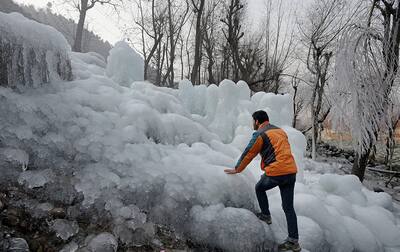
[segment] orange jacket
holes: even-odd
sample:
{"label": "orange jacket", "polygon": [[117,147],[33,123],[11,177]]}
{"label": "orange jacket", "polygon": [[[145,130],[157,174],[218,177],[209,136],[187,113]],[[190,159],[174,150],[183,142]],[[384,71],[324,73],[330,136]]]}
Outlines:
{"label": "orange jacket", "polygon": [[257,154],[261,154],[261,169],[265,171],[268,176],[278,176],[297,173],[297,167],[291,152],[290,146],[287,135],[283,130],[273,125],[268,122],[264,122],[254,134],[248,145],[235,166],[236,172],[242,172]]}

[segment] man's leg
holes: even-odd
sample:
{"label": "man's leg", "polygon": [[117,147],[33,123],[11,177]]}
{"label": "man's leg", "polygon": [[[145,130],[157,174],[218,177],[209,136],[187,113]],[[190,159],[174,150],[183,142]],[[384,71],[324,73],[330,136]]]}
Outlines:
{"label": "man's leg", "polygon": [[266,191],[271,189],[277,186],[278,185],[277,181],[272,180],[272,179],[264,174],[261,177],[261,178],[257,184],[256,183],[255,189],[258,201],[261,211],[262,215],[270,216],[269,206],[268,199],[266,193]]}
{"label": "man's leg", "polygon": [[288,240],[292,242],[297,242],[298,240],[298,233],[297,218],[293,204],[294,198],[294,189],[296,178],[296,174],[292,174],[294,175],[286,175],[289,177],[279,185],[282,201],[282,207],[285,213],[287,222],[288,232]]}

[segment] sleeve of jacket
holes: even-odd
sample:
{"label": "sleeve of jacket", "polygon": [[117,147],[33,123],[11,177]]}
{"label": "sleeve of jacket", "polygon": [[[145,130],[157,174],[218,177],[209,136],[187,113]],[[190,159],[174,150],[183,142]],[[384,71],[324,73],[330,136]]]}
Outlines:
{"label": "sleeve of jacket", "polygon": [[254,132],[252,138],[242,154],[237,163],[235,167],[236,171],[241,173],[254,158],[261,151],[263,143],[262,137],[261,137],[259,132]]}

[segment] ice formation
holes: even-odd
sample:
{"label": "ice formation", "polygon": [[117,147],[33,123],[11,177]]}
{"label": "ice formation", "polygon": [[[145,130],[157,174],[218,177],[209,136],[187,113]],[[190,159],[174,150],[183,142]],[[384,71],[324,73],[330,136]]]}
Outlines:
{"label": "ice formation", "polygon": [[45,170],[35,171],[24,171],[19,175],[18,180],[19,184],[24,185],[25,185],[29,188],[35,188],[44,186],[46,184],[54,179],[54,174],[51,169],[43,169]]}
{"label": "ice formation", "polygon": [[51,26],[44,25],[29,19],[18,13],[13,13],[7,14],[0,12],[0,51],[1,55],[0,70],[0,85],[21,88],[24,86],[38,86],[44,83],[57,80],[70,80],[72,76],[70,61],[69,56],[70,47],[64,36]]}
{"label": "ice formation", "polygon": [[116,252],[118,247],[118,241],[112,234],[104,232],[106,233],[97,234],[99,235],[95,236],[88,241],[88,246],[89,251],[94,252]]}
{"label": "ice formation", "polygon": [[27,168],[29,161],[29,155],[24,151],[19,149],[9,148],[0,148],[0,158],[2,162],[13,163],[16,165],[20,165],[24,172]]}
{"label": "ice formation", "polygon": [[142,57],[124,41],[120,41],[115,44],[115,46],[110,50],[109,54],[106,71],[107,75],[116,82],[120,84],[125,86],[129,86],[133,81],[142,81],[144,74],[144,62]]}
{"label": "ice formation", "polygon": [[70,221],[63,219],[55,219],[51,224],[51,228],[56,234],[56,236],[64,240],[67,240],[74,235],[78,233],[79,229],[79,227],[76,221]]}
{"label": "ice formation", "polygon": [[[230,251],[250,251],[270,247],[286,238],[286,225],[278,188],[268,192],[273,222],[271,227],[259,221],[253,213],[259,210],[253,187],[262,173],[258,157],[242,174],[231,176],[224,174],[223,169],[233,166],[251,136],[252,128],[251,113],[258,109],[264,109],[269,113],[271,122],[281,127],[287,132],[295,158],[300,170],[295,190],[295,205],[299,222],[300,242],[304,249],[312,251],[395,251],[400,249],[400,225],[399,208],[386,193],[375,193],[368,190],[353,176],[342,176],[331,174],[320,174],[320,164],[303,159],[306,142],[302,134],[289,126],[291,122],[291,96],[260,93],[250,96],[250,90],[245,83],[225,80],[218,86],[192,86],[189,81],[182,81],[177,89],[158,87],[146,82],[127,83],[127,88],[107,76],[104,59],[95,54],[82,54],[72,53],[71,57],[75,80],[70,82],[58,82],[22,93],[17,93],[8,88],[0,87],[0,147],[24,151],[29,157],[29,167],[35,167],[31,174],[40,174],[50,168],[54,176],[43,175],[32,181],[19,169],[6,165],[0,166],[1,179],[12,181],[19,177],[22,184],[32,182],[31,186],[58,186],[60,201],[72,202],[77,196],[64,190],[70,185],[83,195],[82,205],[87,208],[94,207],[106,212],[113,220],[112,234],[104,233],[87,238],[87,249],[94,251],[105,244],[111,252],[117,249],[117,241],[130,242],[131,234],[141,232],[143,240],[133,241],[139,244],[155,235],[153,223],[161,223],[173,226],[176,231],[190,238],[197,243]],[[115,63],[115,70],[125,64],[122,60]]]}

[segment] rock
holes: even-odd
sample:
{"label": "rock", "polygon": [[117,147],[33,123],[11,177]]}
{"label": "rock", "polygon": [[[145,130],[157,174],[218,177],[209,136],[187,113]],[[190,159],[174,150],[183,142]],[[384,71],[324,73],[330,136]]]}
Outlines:
{"label": "rock", "polygon": [[47,202],[45,203],[41,203],[37,205],[36,206],[31,213],[34,218],[44,218],[48,216],[50,210],[54,208],[54,207],[51,203],[47,203]]}
{"label": "rock", "polygon": [[67,209],[67,214],[68,218],[75,219],[82,219],[81,216],[82,216],[84,212],[80,209],[79,205],[72,205],[74,206],[69,206]]}
{"label": "rock", "polygon": [[77,251],[79,247],[78,244],[72,241],[73,242],[71,242],[63,247],[59,252],[75,252]]}
{"label": "rock", "polygon": [[36,208],[41,210],[45,212],[48,212],[54,208],[54,207],[51,203],[45,202],[47,203],[41,203],[36,206]]}
{"label": "rock", "polygon": [[87,247],[90,251],[95,252],[116,252],[118,247],[118,243],[116,238],[111,234],[106,232],[97,235],[91,239],[90,240]]}
{"label": "rock", "polygon": [[5,211],[4,211],[2,220],[4,225],[11,226],[18,226],[21,222],[21,221],[23,214],[22,210],[14,208],[11,208]]}
{"label": "rock", "polygon": [[158,239],[153,239],[151,242],[152,245],[158,248],[159,248],[163,247],[163,243]]}
{"label": "rock", "polygon": [[150,223],[144,223],[142,226],[137,228],[134,233],[133,241],[136,246],[140,246],[148,244],[154,239],[155,233],[155,229],[154,224]]}
{"label": "rock", "polygon": [[49,212],[52,217],[60,219],[65,218],[66,214],[65,210],[62,208],[54,208],[49,211],[51,212]]}
{"label": "rock", "polygon": [[79,232],[79,226],[76,221],[70,221],[63,219],[57,219],[53,221],[50,228],[55,232],[57,237],[61,238],[63,240],[67,240],[71,237],[75,235]]}
{"label": "rock", "polygon": [[22,238],[13,238],[8,241],[8,246],[6,251],[13,252],[27,252],[31,251],[29,249],[28,243]]}
{"label": "rock", "polygon": [[7,198],[5,197],[7,197],[5,193],[0,192],[0,200],[3,200]]}
{"label": "rock", "polygon": [[376,192],[380,193],[378,192],[384,192],[384,190],[379,187],[373,187],[373,191]]}
{"label": "rock", "polygon": [[118,225],[113,228],[113,233],[123,244],[128,245],[132,245],[133,235],[133,231],[123,224],[119,225]]}
{"label": "rock", "polygon": [[3,210],[4,206],[4,205],[0,199],[0,212]]}
{"label": "rock", "polygon": [[77,252],[91,252],[88,248],[84,247],[79,249],[78,248]]}

